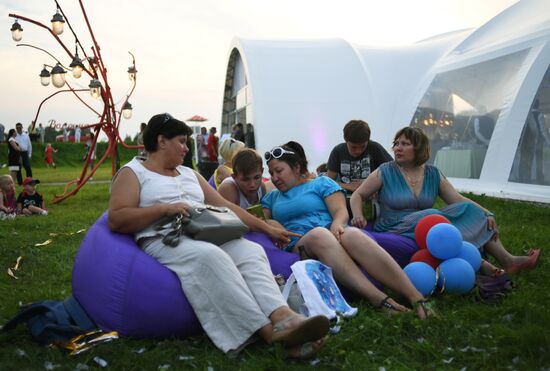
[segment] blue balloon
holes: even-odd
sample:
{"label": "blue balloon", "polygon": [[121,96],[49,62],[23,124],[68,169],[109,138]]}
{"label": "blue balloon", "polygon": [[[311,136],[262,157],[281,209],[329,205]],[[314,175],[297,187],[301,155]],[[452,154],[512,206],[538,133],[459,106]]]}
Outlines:
{"label": "blue balloon", "polygon": [[478,249],[472,244],[466,241],[464,241],[461,249],[456,258],[461,258],[467,261],[471,265],[475,272],[479,271],[481,265],[482,259],[481,255]]}
{"label": "blue balloon", "polygon": [[439,259],[444,260],[456,257],[458,254],[462,246],[462,237],[459,230],[451,224],[441,223],[432,227],[428,232],[426,239],[427,248],[433,256]]}
{"label": "blue balloon", "polygon": [[454,294],[463,294],[469,292],[474,287],[475,279],[475,272],[471,265],[463,259],[459,258],[452,258],[441,263],[438,268],[439,270],[439,275],[438,286],[444,290],[442,291]]}
{"label": "blue balloon", "polygon": [[435,287],[437,282],[436,273],[434,269],[429,265],[423,262],[414,262],[407,265],[404,269],[405,272],[415,287],[422,295],[426,297],[430,295],[433,291]]}

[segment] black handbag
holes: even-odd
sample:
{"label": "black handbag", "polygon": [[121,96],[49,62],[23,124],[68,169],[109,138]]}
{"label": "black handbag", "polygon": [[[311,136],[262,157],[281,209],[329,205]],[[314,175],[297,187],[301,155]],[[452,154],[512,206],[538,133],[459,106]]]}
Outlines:
{"label": "black handbag", "polygon": [[174,247],[178,245],[182,235],[186,235],[196,240],[200,240],[212,243],[219,246],[234,239],[240,238],[248,231],[248,227],[244,224],[234,212],[227,208],[206,205],[199,207],[195,207],[188,209],[189,217],[179,214],[175,216],[165,218],[156,223],[155,230],[159,231],[166,230],[170,230],[162,240],[165,245]]}

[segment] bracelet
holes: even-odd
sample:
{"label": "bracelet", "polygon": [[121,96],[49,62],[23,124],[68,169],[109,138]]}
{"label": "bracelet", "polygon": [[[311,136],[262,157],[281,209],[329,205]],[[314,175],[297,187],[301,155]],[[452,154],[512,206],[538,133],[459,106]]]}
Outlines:
{"label": "bracelet", "polygon": [[495,216],[494,213],[490,212],[491,211],[487,211],[483,213],[485,214],[484,215],[487,217],[493,217]]}

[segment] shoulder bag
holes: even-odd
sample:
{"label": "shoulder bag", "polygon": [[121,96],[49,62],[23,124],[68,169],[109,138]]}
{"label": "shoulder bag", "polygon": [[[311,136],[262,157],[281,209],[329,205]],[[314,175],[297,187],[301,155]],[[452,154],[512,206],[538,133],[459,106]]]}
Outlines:
{"label": "shoulder bag", "polygon": [[190,216],[187,217],[182,214],[162,219],[156,223],[155,230],[160,231],[169,231],[163,238],[163,244],[174,247],[178,245],[182,235],[186,235],[196,240],[200,240],[212,243],[219,246],[234,239],[238,239],[248,232],[248,228],[233,211],[225,207],[218,207],[207,205],[188,209]]}

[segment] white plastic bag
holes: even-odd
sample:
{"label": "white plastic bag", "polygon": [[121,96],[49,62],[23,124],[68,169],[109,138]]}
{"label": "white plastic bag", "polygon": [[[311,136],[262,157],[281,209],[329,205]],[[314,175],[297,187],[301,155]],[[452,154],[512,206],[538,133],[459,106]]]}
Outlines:
{"label": "white plastic bag", "polygon": [[331,268],[318,261],[309,259],[296,262],[291,267],[292,273],[285,285],[282,293],[291,308],[297,312],[307,316],[324,315],[331,320],[339,315],[346,317],[354,316],[357,312],[357,308],[353,308],[346,302],[333,278]]}

